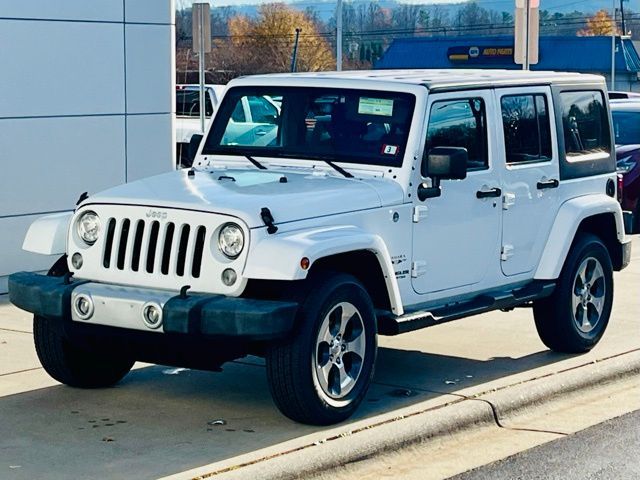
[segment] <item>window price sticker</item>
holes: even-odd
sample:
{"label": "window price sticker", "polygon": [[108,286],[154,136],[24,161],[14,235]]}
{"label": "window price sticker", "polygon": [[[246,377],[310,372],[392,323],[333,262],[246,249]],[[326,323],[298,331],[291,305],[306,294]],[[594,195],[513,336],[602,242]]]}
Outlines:
{"label": "window price sticker", "polygon": [[358,114],[384,116],[393,116],[393,107],[394,101],[390,99],[384,99],[365,97],[359,97]]}
{"label": "window price sticker", "polygon": [[390,145],[384,144],[382,147],[382,154],[387,155],[392,155],[394,156],[398,154],[399,148],[397,145]]}

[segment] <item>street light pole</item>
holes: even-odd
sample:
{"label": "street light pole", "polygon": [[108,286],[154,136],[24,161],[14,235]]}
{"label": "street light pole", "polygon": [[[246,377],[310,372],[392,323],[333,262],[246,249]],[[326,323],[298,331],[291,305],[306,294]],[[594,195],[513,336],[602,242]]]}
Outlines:
{"label": "street light pole", "polygon": [[613,0],[612,5],[612,20],[611,27],[612,25],[611,40],[612,38],[611,45],[611,90],[615,90],[615,40],[616,34],[615,36],[616,31],[615,18],[616,4],[616,0]]}
{"label": "street light pole", "polygon": [[621,33],[622,35],[626,35],[625,17],[624,14],[624,5],[623,7],[624,0],[620,0],[621,21],[622,32]]}
{"label": "street light pole", "polygon": [[342,43],[343,39],[343,0],[337,0],[336,15],[336,70],[341,72],[342,68],[342,57],[343,53],[342,51],[343,47]]}

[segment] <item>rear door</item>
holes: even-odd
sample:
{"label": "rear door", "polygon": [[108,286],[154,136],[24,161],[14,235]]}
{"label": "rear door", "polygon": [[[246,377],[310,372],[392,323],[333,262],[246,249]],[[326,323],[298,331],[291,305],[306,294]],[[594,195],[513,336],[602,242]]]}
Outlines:
{"label": "rear door", "polygon": [[496,103],[501,125],[498,129],[499,154],[503,156],[506,167],[502,171],[503,196],[502,201],[502,236],[501,267],[504,275],[509,276],[528,273],[532,275],[541,255],[557,211],[559,179],[559,167],[556,131],[553,127],[554,113],[550,87],[537,87],[501,89],[496,90]]}

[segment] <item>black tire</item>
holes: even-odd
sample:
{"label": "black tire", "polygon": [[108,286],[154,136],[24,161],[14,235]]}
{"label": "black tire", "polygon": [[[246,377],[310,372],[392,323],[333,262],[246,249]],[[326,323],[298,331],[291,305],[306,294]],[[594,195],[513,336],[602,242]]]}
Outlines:
{"label": "black tire", "polygon": [[[550,297],[534,302],[533,310],[536,327],[541,340],[551,350],[567,353],[583,353],[592,349],[602,337],[608,324],[613,301],[613,271],[611,259],[607,248],[597,236],[590,234],[581,234],[575,241],[567,257],[554,292]],[[579,270],[584,264],[586,278],[591,267],[591,279],[595,278],[598,263],[603,274],[591,284],[591,280],[587,279],[585,286],[579,277]],[[600,313],[596,316],[598,310],[593,303],[589,303],[588,298],[599,298],[600,288],[604,288]],[[575,298],[579,299],[577,309],[574,305],[574,292],[576,292]],[[580,319],[588,319],[586,326]]]}
{"label": "black tire", "polygon": [[120,381],[132,368],[134,361],[111,349],[103,348],[91,350],[76,345],[66,338],[64,334],[47,319],[36,315],[33,322],[34,341],[38,357],[46,372],[54,379],[69,386],[81,388],[99,388],[111,386]]}
{"label": "black tire", "polygon": [[[328,425],[340,422],[351,416],[364,398],[373,377],[377,347],[375,311],[368,293],[358,280],[350,275],[323,273],[312,280],[308,295],[302,302],[297,317],[297,330],[289,339],[269,346],[266,353],[267,375],[271,394],[277,406],[284,415],[297,422],[316,425]],[[339,344],[331,344],[319,340],[322,330],[331,335],[332,318],[347,318],[350,307],[356,308],[356,314],[346,321],[338,320],[346,325],[342,340],[339,332],[333,340],[344,343],[341,353]],[[322,373],[317,370],[316,359],[329,368],[327,377],[328,383],[323,387],[320,380]],[[350,389],[344,388],[344,396],[340,382],[340,367],[353,374],[345,378]],[[355,347],[350,351],[357,337],[363,357],[358,356]]]}

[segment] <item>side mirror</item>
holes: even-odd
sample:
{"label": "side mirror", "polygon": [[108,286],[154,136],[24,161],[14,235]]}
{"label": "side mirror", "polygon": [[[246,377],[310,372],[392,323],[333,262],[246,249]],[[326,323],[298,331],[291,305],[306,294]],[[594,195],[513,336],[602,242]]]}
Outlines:
{"label": "side mirror", "polygon": [[436,177],[442,180],[447,179],[465,179],[467,174],[468,153],[466,148],[456,147],[437,147],[430,150],[427,155],[426,174],[430,177]]}
{"label": "side mirror", "polygon": [[425,184],[421,184],[418,188],[418,198],[422,201],[428,198],[433,198],[441,195],[440,180],[460,180],[466,178],[467,172],[468,153],[466,148],[458,147],[437,147],[432,149],[428,152],[425,165],[426,169],[425,176],[432,178],[432,186],[428,188]]}
{"label": "side mirror", "polygon": [[183,167],[191,167],[195,158],[197,154],[198,149],[203,138],[203,134],[193,134],[190,140],[188,147],[186,158],[183,162]]}

